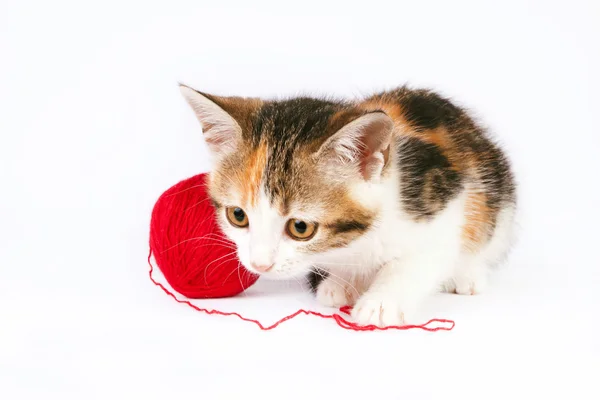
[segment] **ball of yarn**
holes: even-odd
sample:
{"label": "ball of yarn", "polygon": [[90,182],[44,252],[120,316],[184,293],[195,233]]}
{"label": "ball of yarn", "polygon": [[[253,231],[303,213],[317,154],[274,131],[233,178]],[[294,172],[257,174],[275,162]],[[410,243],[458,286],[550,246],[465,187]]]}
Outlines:
{"label": "ball of yarn", "polygon": [[215,220],[215,210],[208,196],[206,188],[208,173],[197,175],[177,183],[161,195],[153,208],[150,227],[150,247],[156,263],[171,287],[179,293],[189,298],[218,298],[235,296],[254,284],[259,277],[241,266],[235,252],[235,245],[224,236]]}

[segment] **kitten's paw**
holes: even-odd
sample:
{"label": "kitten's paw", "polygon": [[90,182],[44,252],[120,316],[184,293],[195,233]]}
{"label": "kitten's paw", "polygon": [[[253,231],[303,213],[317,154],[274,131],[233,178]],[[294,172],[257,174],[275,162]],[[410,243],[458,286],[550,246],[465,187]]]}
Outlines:
{"label": "kitten's paw", "polygon": [[407,310],[402,307],[399,301],[395,297],[378,294],[371,294],[367,293],[358,300],[352,311],[351,315],[355,322],[361,325],[375,325],[380,327],[405,325],[410,317],[407,313]]}
{"label": "kitten's paw", "polygon": [[439,291],[445,293],[456,293],[456,285],[453,279],[447,279],[446,281],[442,282],[439,288]]}
{"label": "kitten's paw", "polygon": [[464,295],[476,295],[481,293],[485,289],[487,282],[486,278],[482,273],[481,275],[459,276],[453,278],[452,281],[454,288],[453,292],[457,294]]}
{"label": "kitten's paw", "polygon": [[466,257],[459,263],[458,267],[451,278],[441,285],[443,290],[449,293],[454,293],[462,295],[475,295],[485,291],[488,281],[488,271],[487,264],[478,256],[472,256],[470,257]]}
{"label": "kitten's paw", "polygon": [[330,307],[340,307],[346,305],[350,305],[348,297],[346,292],[346,288],[341,284],[337,282],[330,278],[327,278],[318,286],[316,295],[317,299],[322,305]]}

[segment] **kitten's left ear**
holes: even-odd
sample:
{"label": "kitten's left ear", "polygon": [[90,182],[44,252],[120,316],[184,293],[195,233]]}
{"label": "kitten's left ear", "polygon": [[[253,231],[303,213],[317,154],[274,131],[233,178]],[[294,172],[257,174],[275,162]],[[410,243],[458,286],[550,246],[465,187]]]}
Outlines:
{"label": "kitten's left ear", "polygon": [[346,124],[322,144],[316,155],[318,162],[322,163],[326,170],[332,170],[341,177],[346,177],[353,174],[359,174],[365,181],[377,181],[381,174],[383,167],[387,164],[394,126],[393,120],[385,112],[377,111],[361,116]]}

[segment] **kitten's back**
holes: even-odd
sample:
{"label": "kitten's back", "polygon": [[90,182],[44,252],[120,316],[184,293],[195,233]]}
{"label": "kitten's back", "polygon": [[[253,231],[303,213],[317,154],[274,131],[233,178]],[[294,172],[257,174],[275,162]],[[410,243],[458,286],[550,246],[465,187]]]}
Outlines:
{"label": "kitten's back", "polygon": [[462,237],[465,250],[474,252],[490,240],[493,235],[499,214],[503,209],[514,208],[516,202],[514,181],[509,162],[503,152],[486,134],[485,130],[472,119],[466,111],[445,98],[429,90],[411,90],[406,87],[373,95],[360,103],[360,107],[369,110],[381,109],[393,118],[397,126],[396,151],[401,179],[401,200],[403,209],[416,220],[428,220],[443,210],[446,204],[466,189],[465,223],[462,229]]}

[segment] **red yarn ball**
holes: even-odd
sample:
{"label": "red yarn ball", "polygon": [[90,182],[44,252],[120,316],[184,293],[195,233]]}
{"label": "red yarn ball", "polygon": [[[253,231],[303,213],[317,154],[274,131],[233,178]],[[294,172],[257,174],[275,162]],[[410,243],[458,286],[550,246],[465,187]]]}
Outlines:
{"label": "red yarn ball", "polygon": [[188,298],[217,298],[234,296],[242,292],[256,282],[258,275],[252,274],[240,265],[235,252],[235,245],[224,236],[215,220],[215,210],[208,196],[206,186],[209,174],[200,174],[177,183],[162,194],[153,208],[150,229],[150,247],[156,263],[173,289]]}

